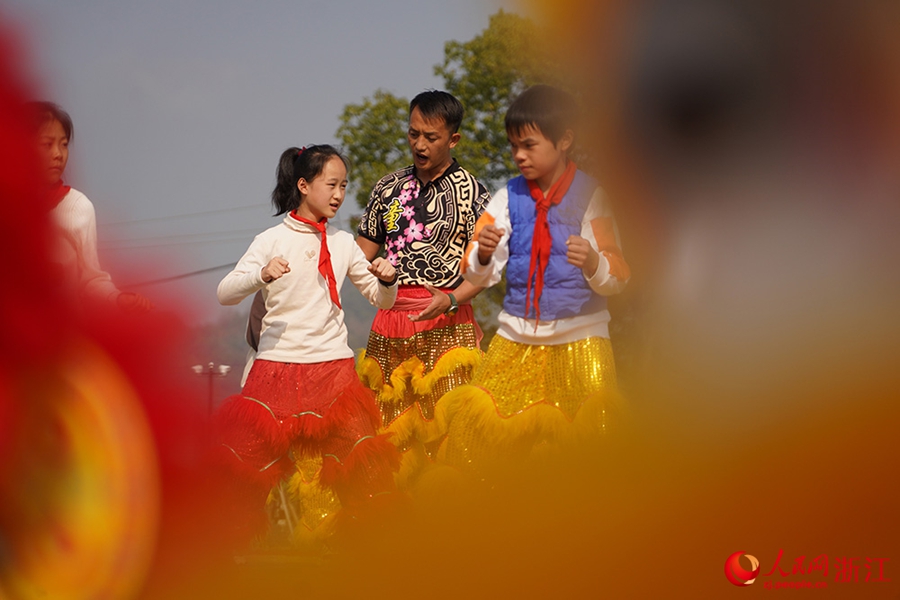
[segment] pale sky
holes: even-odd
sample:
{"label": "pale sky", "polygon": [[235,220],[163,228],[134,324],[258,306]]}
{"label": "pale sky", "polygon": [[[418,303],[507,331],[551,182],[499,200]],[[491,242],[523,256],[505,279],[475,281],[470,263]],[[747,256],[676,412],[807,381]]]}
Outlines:
{"label": "pale sky", "polygon": [[[125,2],[114,0],[4,0],[0,15],[22,34],[38,97],[59,102],[71,115],[76,129],[65,180],[88,195],[97,210],[102,263],[119,286],[191,272],[237,261],[256,234],[275,223],[269,201],[277,158],[286,146],[333,142],[343,105],[359,102],[380,87],[408,99],[423,89],[441,87],[432,67],[443,60],[443,45],[448,40],[468,41],[487,27],[488,17],[499,9],[524,13],[516,0],[475,0],[303,1]],[[208,318],[216,318],[215,286],[227,269],[187,280]],[[342,224],[358,209],[349,197],[338,216]],[[169,284],[141,289],[148,296],[171,293]]]}

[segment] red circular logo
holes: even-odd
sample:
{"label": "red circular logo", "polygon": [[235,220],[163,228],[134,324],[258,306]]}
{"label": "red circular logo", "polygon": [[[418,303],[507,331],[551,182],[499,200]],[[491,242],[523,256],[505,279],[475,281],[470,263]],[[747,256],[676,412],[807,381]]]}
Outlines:
{"label": "red circular logo", "polygon": [[[735,586],[747,586],[753,583],[759,572],[759,562],[754,556],[747,554],[743,551],[738,551],[729,556],[725,563],[724,571],[727,579]],[[750,570],[745,569],[740,563],[740,557],[745,555],[750,563]]]}

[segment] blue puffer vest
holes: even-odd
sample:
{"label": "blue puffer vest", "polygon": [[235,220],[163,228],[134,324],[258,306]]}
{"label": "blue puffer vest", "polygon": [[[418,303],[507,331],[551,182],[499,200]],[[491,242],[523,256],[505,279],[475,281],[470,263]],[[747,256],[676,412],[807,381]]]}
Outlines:
{"label": "blue puffer vest", "polygon": [[[566,241],[570,235],[580,235],[582,220],[597,185],[597,181],[578,170],[570,187],[560,203],[549,208],[547,218],[552,240],[551,253],[544,275],[544,282],[540,302],[540,321],[547,321],[598,312],[606,309],[606,298],[593,292],[580,269],[568,263]],[[533,298],[529,302],[529,312],[525,314],[528,274],[536,215],[535,202],[532,198],[525,177],[519,176],[508,182],[509,210],[512,232],[509,242],[510,257],[507,266],[507,290],[503,305],[505,312],[518,317],[534,319],[536,315]]]}

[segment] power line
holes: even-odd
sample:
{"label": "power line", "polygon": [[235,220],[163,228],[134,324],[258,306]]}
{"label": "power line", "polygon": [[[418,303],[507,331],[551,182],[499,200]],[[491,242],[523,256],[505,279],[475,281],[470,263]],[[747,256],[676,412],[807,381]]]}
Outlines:
{"label": "power line", "polygon": [[104,245],[109,246],[124,243],[155,241],[186,238],[199,238],[203,237],[242,234],[259,233],[259,228],[244,229],[223,231],[177,234],[162,236],[154,236],[138,238],[107,239],[103,241]]}
{"label": "power line", "polygon": [[256,204],[242,207],[225,208],[178,215],[171,215],[160,217],[156,217],[126,221],[122,221],[107,223],[98,223],[98,227],[116,226],[150,222],[174,220],[177,219],[198,217],[213,214],[217,214],[255,209],[259,209],[269,204]]}
{"label": "power line", "polygon": [[197,245],[208,244],[224,243],[241,242],[239,241],[247,242],[247,236],[240,237],[226,238],[211,240],[202,240],[174,242],[133,246],[101,246],[100,250],[104,252],[127,250],[161,248],[175,246]]}
{"label": "power line", "polygon": [[[130,240],[121,239],[117,240],[106,240],[101,243],[100,250],[104,252],[123,250],[148,249],[175,246],[197,245],[235,242],[248,240],[248,236],[213,239],[201,239],[178,241],[172,241],[165,243],[138,245],[114,245],[118,243],[163,240],[171,239],[176,240],[183,238],[198,237],[244,233],[248,234],[260,232],[259,228],[191,234],[179,234],[168,236],[149,237]],[[348,224],[336,219],[333,224],[338,229],[354,234],[356,233]]]}
{"label": "power line", "polygon": [[173,276],[159,279],[122,286],[124,288],[134,288],[141,287],[174,281],[190,277],[233,267],[237,263],[229,263],[227,264],[221,265],[200,270]]}

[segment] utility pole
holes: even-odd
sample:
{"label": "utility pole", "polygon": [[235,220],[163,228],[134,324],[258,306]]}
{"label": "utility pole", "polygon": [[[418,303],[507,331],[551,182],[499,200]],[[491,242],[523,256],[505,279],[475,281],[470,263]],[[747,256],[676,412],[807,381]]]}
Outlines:
{"label": "utility pole", "polygon": [[209,362],[207,366],[197,365],[191,367],[195,374],[200,375],[207,376],[208,380],[208,412],[211,416],[213,409],[214,392],[213,383],[215,377],[223,377],[229,373],[232,368],[228,365],[220,365],[216,366],[213,362]]}

